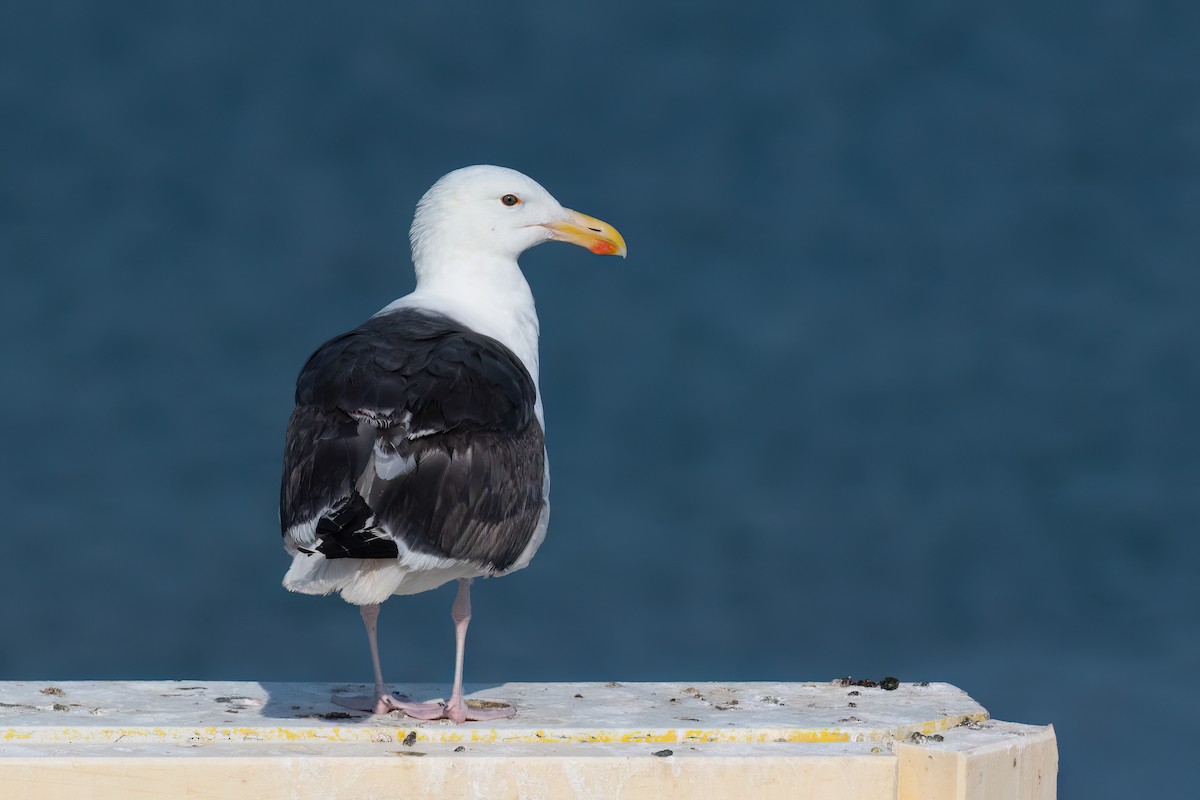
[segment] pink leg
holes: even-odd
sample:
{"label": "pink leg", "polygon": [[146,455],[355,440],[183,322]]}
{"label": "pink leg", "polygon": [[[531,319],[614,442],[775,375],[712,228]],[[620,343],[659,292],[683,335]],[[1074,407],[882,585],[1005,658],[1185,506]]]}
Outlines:
{"label": "pink leg", "polygon": [[466,703],[463,697],[463,671],[466,635],[471,616],[470,591],[471,579],[459,579],[458,590],[452,608],[452,617],[455,626],[456,648],[455,675],[451,698],[445,706],[438,704],[438,712],[426,716],[424,709],[404,708],[407,715],[422,719],[448,719],[456,723],[467,721],[479,721],[510,717],[516,713],[516,708],[507,705],[491,706],[473,706]]}
{"label": "pink leg", "polygon": [[380,608],[378,604],[360,606],[360,612],[367,632],[373,663],[375,687],[373,697],[333,695],[333,702],[344,707],[371,712],[377,714],[384,714],[394,710],[406,711],[410,709],[414,711],[427,713],[440,712],[442,707],[440,703],[410,703],[399,699],[388,690],[383,679],[377,641],[377,620]]}

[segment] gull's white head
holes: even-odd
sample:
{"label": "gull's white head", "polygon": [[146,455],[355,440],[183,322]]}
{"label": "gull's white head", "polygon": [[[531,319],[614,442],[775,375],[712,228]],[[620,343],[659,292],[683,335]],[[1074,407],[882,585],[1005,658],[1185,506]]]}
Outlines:
{"label": "gull's white head", "polygon": [[545,241],[560,240],[583,246],[597,254],[626,256],[626,246],[622,237],[612,226],[597,219],[565,208],[536,181],[515,170],[491,165],[478,165],[455,170],[442,177],[429,189],[419,202],[410,235],[417,275],[441,264],[469,260],[480,262],[498,259],[513,262],[524,251]]}

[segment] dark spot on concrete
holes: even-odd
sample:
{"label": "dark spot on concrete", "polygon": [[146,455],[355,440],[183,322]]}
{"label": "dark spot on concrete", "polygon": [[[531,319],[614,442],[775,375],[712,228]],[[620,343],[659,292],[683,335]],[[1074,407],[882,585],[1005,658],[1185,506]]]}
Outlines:
{"label": "dark spot on concrete", "polygon": [[673,751],[669,749],[658,750],[651,754],[656,757],[666,757],[673,756]]}
{"label": "dark spot on concrete", "polygon": [[673,697],[669,699],[669,702],[676,703],[674,702],[678,702],[678,699]]}
{"label": "dark spot on concrete", "polygon": [[891,691],[896,690],[899,686],[899,681],[896,677],[890,676],[886,676],[879,684],[881,688],[887,691]]}
{"label": "dark spot on concrete", "polygon": [[853,690],[849,692],[848,691],[848,696],[859,696],[861,693],[857,690]]}
{"label": "dark spot on concrete", "polygon": [[203,690],[207,687],[199,686],[189,686],[187,687],[176,687],[180,691],[192,691]]}
{"label": "dark spot on concrete", "polygon": [[454,750],[454,752],[465,752],[466,748],[462,745],[458,745]]}
{"label": "dark spot on concrete", "polygon": [[417,739],[417,733],[415,730],[409,732],[402,741],[403,746],[412,747],[415,743]]}
{"label": "dark spot on concrete", "polygon": [[582,699],[583,697],[583,695],[579,693],[574,694],[574,698],[578,699]]}
{"label": "dark spot on concrete", "polygon": [[851,708],[855,708],[857,707],[857,703],[853,702],[849,702],[847,706]]}
{"label": "dark spot on concrete", "polygon": [[40,690],[41,693],[48,696],[64,696],[66,692],[62,689],[54,686],[50,686]]}
{"label": "dark spot on concrete", "polygon": [[944,741],[944,736],[940,734],[925,735],[919,732],[914,732],[909,738],[910,741],[916,744],[924,744],[930,742],[940,742]]}
{"label": "dark spot on concrete", "polygon": [[678,718],[682,721],[686,721],[699,722],[699,718],[681,717],[683,718]]}
{"label": "dark spot on concrete", "polygon": [[329,720],[350,719],[354,718],[354,715],[347,712],[339,711],[334,711],[318,715],[322,718]]}
{"label": "dark spot on concrete", "polygon": [[401,756],[405,756],[420,757],[426,755],[426,753],[418,751],[395,751],[393,755]]}
{"label": "dark spot on concrete", "polygon": [[611,681],[605,684],[606,688],[617,688],[621,686],[620,682]]}
{"label": "dark spot on concrete", "polygon": [[53,706],[53,710],[58,711],[69,711],[69,706],[59,703],[55,703]]}
{"label": "dark spot on concrete", "polygon": [[923,687],[921,688],[927,687],[930,685],[930,681],[922,681],[915,684],[918,687]]}
{"label": "dark spot on concrete", "polygon": [[222,696],[214,698],[214,702],[221,703],[229,703],[233,701],[233,698],[226,696]]}

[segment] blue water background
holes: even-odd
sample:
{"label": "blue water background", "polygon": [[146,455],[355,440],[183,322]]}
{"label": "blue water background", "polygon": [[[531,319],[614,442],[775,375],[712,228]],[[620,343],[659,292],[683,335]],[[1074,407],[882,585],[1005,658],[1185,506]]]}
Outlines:
{"label": "blue water background", "polygon": [[[626,263],[551,244],[522,260],[539,303],[554,512],[548,541],[528,571],[477,586],[467,677],[478,680],[827,680],[841,675],[953,681],[1002,719],[1056,725],[1063,798],[1170,796],[1199,742],[1200,476],[1200,6],[1170,2],[862,2],[829,4],[563,3],[60,3],[5,5],[0,13],[0,510],[0,679],[193,678],[348,681],[370,678],[358,614],[339,600],[286,594],[275,506],[283,431],[296,372],[313,348],[412,288],[406,233],[415,200],[442,172],[484,161],[528,171],[566,204],[613,222],[631,245]],[[387,603],[380,618],[386,673],[395,682],[451,678],[450,588]]]}

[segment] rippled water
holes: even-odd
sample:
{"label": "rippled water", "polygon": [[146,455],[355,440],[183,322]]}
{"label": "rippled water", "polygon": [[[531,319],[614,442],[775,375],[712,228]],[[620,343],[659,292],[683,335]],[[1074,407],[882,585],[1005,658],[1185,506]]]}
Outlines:
{"label": "rippled water", "polygon": [[[463,10],[370,2],[345,9],[60,5],[0,11],[0,369],[0,505],[5,512],[1,678],[205,677],[274,680],[365,680],[369,666],[358,614],[339,601],[284,593],[275,505],[282,434],[295,374],[311,349],[411,288],[405,233],[414,201],[439,174],[469,162],[499,162],[531,173],[568,205],[612,221],[631,244],[624,263],[553,245],[523,259],[539,302],[554,511],[549,540],[527,572],[477,586],[469,679],[827,679],[847,674],[956,682],[1002,719],[1054,724],[1061,740],[1061,797],[1124,796],[1165,778],[1196,743],[1200,542],[1199,324],[1200,180],[1197,13],[1191,6],[1083,2],[968,8],[928,0],[899,7],[863,1],[829,8],[615,3],[587,9],[538,2]],[[385,665],[393,681],[451,678],[450,588],[386,604],[381,620]]]}

